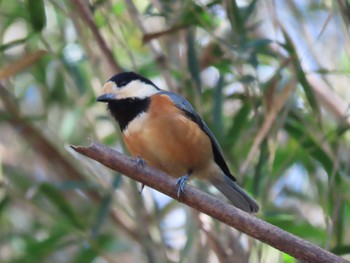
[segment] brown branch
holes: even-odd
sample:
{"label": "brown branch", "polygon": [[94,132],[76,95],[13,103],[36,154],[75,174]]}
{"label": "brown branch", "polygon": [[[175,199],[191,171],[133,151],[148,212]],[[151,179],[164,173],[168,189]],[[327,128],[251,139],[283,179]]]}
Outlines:
{"label": "brown branch", "polygon": [[38,60],[47,53],[43,50],[38,50],[38,51],[31,53],[26,54],[21,57],[21,58],[10,64],[2,68],[0,68],[0,80],[6,79],[31,66]]}
{"label": "brown branch", "polygon": [[165,36],[173,34],[179,31],[180,30],[184,29],[188,26],[186,25],[179,25],[168,29],[144,34],[142,41],[143,43],[147,43],[154,39],[156,39]]}
{"label": "brown branch", "polygon": [[76,151],[101,163],[114,170],[124,174],[133,179],[157,190],[177,200],[226,224],[231,226],[244,233],[294,257],[300,260],[308,262],[349,262],[344,259],[333,254],[323,249],[270,224],[219,200],[188,185],[180,198],[177,198],[177,188],[175,183],[175,179],[153,168],[146,165],[142,166],[137,164],[133,159],[98,143],[93,143],[90,147],[70,146]]}

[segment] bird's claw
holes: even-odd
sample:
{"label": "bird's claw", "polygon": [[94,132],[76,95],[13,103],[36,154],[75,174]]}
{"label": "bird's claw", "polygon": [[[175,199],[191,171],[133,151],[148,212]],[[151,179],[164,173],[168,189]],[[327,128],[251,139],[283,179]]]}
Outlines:
{"label": "bird's claw", "polygon": [[141,159],[143,158],[139,155],[138,154],[135,160],[136,164],[140,166],[144,166],[146,163],[147,162],[143,159]]}
{"label": "bird's claw", "polygon": [[188,181],[189,175],[185,174],[187,175],[182,176],[176,180],[176,186],[178,186],[177,195],[178,198],[180,198],[181,193],[183,193],[184,192],[187,181]]}

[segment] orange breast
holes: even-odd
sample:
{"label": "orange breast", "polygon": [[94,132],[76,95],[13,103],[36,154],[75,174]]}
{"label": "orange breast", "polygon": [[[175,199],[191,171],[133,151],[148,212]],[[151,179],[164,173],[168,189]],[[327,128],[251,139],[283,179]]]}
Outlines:
{"label": "orange breast", "polygon": [[179,177],[191,171],[198,175],[198,171],[204,170],[210,165],[212,165],[213,157],[211,142],[208,136],[202,131],[198,125],[186,117],[182,111],[175,107],[168,96],[156,94],[152,96],[152,100],[147,113],[143,113],[129,124],[123,135],[127,146],[131,154],[135,157],[139,155],[150,165],[163,171],[175,177]]}

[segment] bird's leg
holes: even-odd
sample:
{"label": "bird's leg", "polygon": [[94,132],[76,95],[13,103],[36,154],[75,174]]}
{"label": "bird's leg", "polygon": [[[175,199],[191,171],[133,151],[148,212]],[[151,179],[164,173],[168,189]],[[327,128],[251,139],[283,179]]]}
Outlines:
{"label": "bird's leg", "polygon": [[[147,162],[143,159],[141,159],[143,158],[139,155],[138,154],[135,160],[136,164],[139,166],[143,167],[146,163]],[[145,186],[145,185],[141,183],[141,187],[139,191],[140,196],[141,195],[143,190]]]}
{"label": "bird's leg", "polygon": [[135,160],[137,165],[142,166],[144,166],[146,163],[146,161],[139,155],[138,154]]}
{"label": "bird's leg", "polygon": [[190,177],[187,174],[183,176],[182,176],[176,180],[176,185],[178,186],[177,197],[179,198],[182,192],[184,192],[185,187],[188,179]]}
{"label": "bird's leg", "polygon": [[189,178],[190,173],[189,173],[185,175],[180,177],[176,180],[176,185],[178,186],[177,197],[180,198],[181,193],[184,192],[186,184]]}

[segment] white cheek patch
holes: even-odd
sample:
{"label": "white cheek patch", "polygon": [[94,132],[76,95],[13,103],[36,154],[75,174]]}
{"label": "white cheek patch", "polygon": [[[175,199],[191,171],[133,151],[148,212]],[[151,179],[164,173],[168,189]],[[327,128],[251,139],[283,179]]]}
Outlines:
{"label": "white cheek patch", "polygon": [[116,94],[117,98],[117,99],[134,98],[140,98],[140,99],[148,97],[160,91],[157,89],[152,85],[144,83],[138,80],[133,80],[135,81],[132,81],[124,87],[120,88],[116,88],[118,89],[114,92]]}

